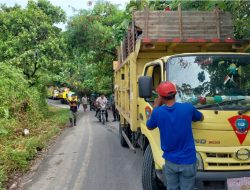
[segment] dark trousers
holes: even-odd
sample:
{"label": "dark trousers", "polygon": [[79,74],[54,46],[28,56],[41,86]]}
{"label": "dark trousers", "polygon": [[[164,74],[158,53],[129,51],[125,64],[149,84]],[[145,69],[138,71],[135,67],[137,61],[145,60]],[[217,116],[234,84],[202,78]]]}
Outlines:
{"label": "dark trousers", "polygon": [[73,127],[73,125],[76,125],[77,113],[78,112],[75,112],[71,110],[70,109],[69,116],[70,123]]}
{"label": "dark trousers", "polygon": [[118,118],[119,116],[118,115],[118,111],[115,106],[116,105],[112,105],[112,111],[114,120],[116,121],[120,118]]}

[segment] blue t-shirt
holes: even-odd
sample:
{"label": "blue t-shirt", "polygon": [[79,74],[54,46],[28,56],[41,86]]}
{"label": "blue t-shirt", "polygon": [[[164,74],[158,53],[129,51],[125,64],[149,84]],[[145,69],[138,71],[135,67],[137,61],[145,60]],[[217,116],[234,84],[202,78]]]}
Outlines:
{"label": "blue t-shirt", "polygon": [[153,128],[158,127],[160,131],[161,147],[164,153],[162,157],[171,162],[178,164],[192,164],[196,162],[196,153],[193,135],[192,132],[192,121],[201,121],[202,115],[192,104],[188,103],[178,103],[176,102],[173,106],[169,107],[165,105],[158,107],[154,109],[150,118],[147,122],[147,128]]}

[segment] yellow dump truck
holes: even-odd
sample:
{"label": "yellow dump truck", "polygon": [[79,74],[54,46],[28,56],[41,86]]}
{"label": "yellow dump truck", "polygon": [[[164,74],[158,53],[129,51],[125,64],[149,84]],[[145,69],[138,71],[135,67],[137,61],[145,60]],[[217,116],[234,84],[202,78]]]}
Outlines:
{"label": "yellow dump truck", "polygon": [[118,61],[113,63],[115,81],[114,85],[116,105],[120,115],[119,136],[121,146],[128,146],[135,151],[139,148],[144,151],[142,171],[142,180],[143,190],[160,190],[165,188],[166,181],[161,173],[166,161],[161,157],[163,153],[160,146],[160,137],[158,128],[150,132],[146,126],[146,122],[152,110],[152,105],[155,97],[157,97],[156,88],[161,81],[171,81],[175,83],[178,91],[176,98],[178,102],[190,102],[205,115],[204,121],[193,124],[193,132],[195,140],[197,154],[197,168],[196,189],[227,189],[227,182],[229,178],[250,177],[250,135],[248,131],[250,127],[250,53],[245,53],[250,47],[250,43],[246,40],[233,40],[233,23],[229,13],[216,10],[212,12],[198,12],[184,11],[177,11],[151,11],[147,10],[135,12],[133,16],[132,23],[124,40],[118,50]]}
{"label": "yellow dump truck", "polygon": [[49,88],[48,86],[47,93],[47,97],[51,99],[55,99],[54,100],[58,99],[59,91],[58,87],[54,86],[50,86]]}
{"label": "yellow dump truck", "polygon": [[61,87],[58,95],[58,99],[60,99],[62,104],[66,104],[67,103],[67,99],[68,93],[70,93],[71,92],[69,88],[66,87],[62,87],[62,89]]}

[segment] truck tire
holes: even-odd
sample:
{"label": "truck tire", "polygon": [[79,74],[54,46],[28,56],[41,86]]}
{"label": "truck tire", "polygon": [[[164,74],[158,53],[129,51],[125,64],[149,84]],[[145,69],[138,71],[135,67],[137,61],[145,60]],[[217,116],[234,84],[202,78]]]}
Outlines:
{"label": "truck tire", "polygon": [[121,123],[119,123],[119,133],[120,143],[122,147],[128,147],[127,143],[122,135],[122,132],[123,128],[121,127]]}
{"label": "truck tire", "polygon": [[144,153],[143,159],[142,170],[142,182],[143,190],[166,190],[166,188],[163,184],[158,178],[156,174],[152,151],[150,145],[148,145]]}

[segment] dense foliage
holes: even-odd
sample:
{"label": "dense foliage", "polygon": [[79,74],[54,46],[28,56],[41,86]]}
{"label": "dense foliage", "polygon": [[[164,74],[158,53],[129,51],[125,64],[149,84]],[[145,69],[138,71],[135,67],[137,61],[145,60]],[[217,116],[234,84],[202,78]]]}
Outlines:
{"label": "dense foliage", "polygon": [[26,8],[22,8],[19,6],[15,6],[10,8],[3,5],[0,9],[0,63],[3,62],[10,64],[21,69],[31,85],[36,84],[40,78],[47,74],[56,73],[60,71],[62,60],[64,60],[65,50],[65,44],[63,38],[60,37],[60,29],[54,26],[54,24],[61,22],[65,20],[65,14],[62,9],[54,6],[45,0],[40,0],[37,2],[33,1],[29,1]]}
{"label": "dense foliage", "polygon": [[[57,125],[62,123],[49,120],[53,114],[48,115],[49,111],[46,101],[46,93],[45,86],[60,73],[62,62],[65,58],[65,42],[61,35],[61,30],[53,25],[65,20],[65,13],[59,8],[54,6],[47,1],[43,0],[38,1],[29,1],[26,9],[19,6],[9,7],[2,5],[0,9],[0,189],[2,188],[2,184],[13,171],[23,170],[27,169],[30,160],[35,156],[37,151],[42,149],[45,144],[55,133],[59,131]],[[64,124],[67,118],[67,114],[60,111],[60,115],[56,118],[63,118]],[[24,135],[24,129],[29,130],[30,134],[26,137]]]}
{"label": "dense foliage", "polygon": [[45,113],[47,110],[44,101],[46,101],[42,98],[42,94],[38,92],[37,88],[29,88],[28,82],[25,79],[21,71],[12,66],[4,64],[0,64],[0,93],[1,91],[0,98],[0,118],[2,118],[0,121],[0,126],[6,126],[1,124],[5,119],[9,121],[10,118],[22,118],[22,123],[19,123],[26,127],[30,124],[29,120],[36,118],[40,118],[41,117],[40,113]]}
{"label": "dense foliage", "polygon": [[112,64],[113,60],[116,60],[116,48],[124,33],[124,29],[121,25],[124,18],[124,13],[114,5],[109,3],[97,3],[92,10],[84,10],[69,20],[68,24],[68,28],[65,34],[67,41],[70,57],[69,61],[73,64],[71,67],[69,72],[71,83],[76,84],[79,91],[89,92],[93,91],[107,94],[112,92],[112,77],[113,79]]}
{"label": "dense foliage", "polygon": [[[31,159],[36,155],[37,151],[42,149],[45,145],[49,138],[51,138],[59,129],[56,125],[61,125],[67,121],[67,110],[58,112],[58,114],[54,117],[52,111],[48,111],[43,94],[34,87],[30,87],[21,70],[22,69],[17,69],[13,66],[5,64],[0,64],[0,138],[0,190],[2,186],[2,183],[7,179],[7,175],[11,174],[13,171],[22,170],[26,170]],[[23,135],[25,129],[28,129],[30,133],[27,137]]]}

